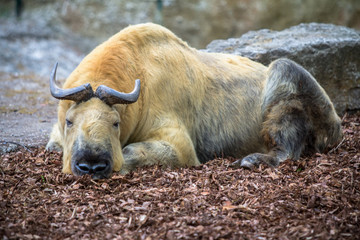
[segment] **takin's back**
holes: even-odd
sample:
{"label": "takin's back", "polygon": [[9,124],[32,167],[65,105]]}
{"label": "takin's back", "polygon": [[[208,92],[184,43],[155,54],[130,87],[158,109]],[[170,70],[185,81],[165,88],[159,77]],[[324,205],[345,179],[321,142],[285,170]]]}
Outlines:
{"label": "takin's back", "polygon": [[144,67],[143,80],[146,90],[143,95],[144,101],[144,129],[136,139],[145,139],[153,137],[152,131],[159,128],[163,128],[167,125],[177,125],[189,134],[200,161],[204,162],[217,156],[230,156],[239,157],[253,151],[265,151],[260,135],[262,118],[261,110],[262,94],[266,77],[266,67],[246,58],[224,54],[202,52],[192,48],[167,30],[155,25],[149,25],[167,33],[167,38],[157,41],[150,37],[152,41],[144,45],[146,49],[140,58]]}
{"label": "takin's back", "polygon": [[203,53],[192,49],[177,49],[178,53],[169,55],[166,51],[156,53],[162,56],[162,61],[155,61],[158,65],[149,64],[146,69],[156,69],[157,73],[145,72],[145,76],[147,92],[144,96],[144,109],[148,109],[145,123],[150,125],[144,129],[145,134],[156,128],[163,127],[163,124],[172,124],[177,123],[184,126],[184,131],[187,131],[193,143],[200,161],[204,162],[217,156],[230,156],[239,157],[255,150],[262,150],[262,143],[260,135],[262,118],[261,112],[262,92],[265,79],[265,67],[256,63],[251,64],[250,60],[243,58],[228,55]]}

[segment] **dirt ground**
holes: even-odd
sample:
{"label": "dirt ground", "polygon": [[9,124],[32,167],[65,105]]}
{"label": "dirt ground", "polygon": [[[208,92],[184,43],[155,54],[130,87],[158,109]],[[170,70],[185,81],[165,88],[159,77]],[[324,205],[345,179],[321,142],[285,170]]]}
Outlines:
{"label": "dirt ground", "polygon": [[20,23],[14,23],[10,21],[5,23],[0,23],[0,59],[0,153],[11,151],[15,149],[20,145],[39,147],[47,142],[52,125],[56,120],[56,109],[57,101],[51,97],[49,89],[49,79],[52,68],[56,62],[60,62],[57,74],[57,78],[60,86],[66,77],[73,71],[84,55],[83,53],[62,41],[52,38],[52,33],[38,26],[25,26]]}
{"label": "dirt ground", "polygon": [[[19,75],[2,72],[0,68],[0,153],[13,151],[20,146],[36,147],[45,145],[48,140],[52,125],[56,122],[57,114],[57,100],[52,98],[49,91],[48,78],[34,74],[28,73]],[[49,73],[51,70],[51,63],[47,66]]]}
{"label": "dirt ground", "polygon": [[51,129],[52,124],[56,122],[56,101],[52,100],[48,89],[48,85],[46,79],[39,79],[35,76],[28,75],[20,77],[7,75],[0,78],[1,83],[0,108],[0,152],[4,153],[16,149],[19,145],[34,146],[44,145],[46,142]]}
{"label": "dirt ground", "polygon": [[163,169],[158,166],[142,168],[124,176],[115,173],[111,179],[95,181],[86,176],[80,178],[61,173],[61,153],[46,152],[43,147],[3,154],[0,163],[0,238],[5,239],[204,239],[360,239],[360,113],[348,115],[343,119],[344,139],[339,145],[325,154],[319,154],[294,162],[288,160],[275,169],[262,166],[257,170],[233,169],[228,166],[235,159],[217,159],[198,167],[175,169]]}

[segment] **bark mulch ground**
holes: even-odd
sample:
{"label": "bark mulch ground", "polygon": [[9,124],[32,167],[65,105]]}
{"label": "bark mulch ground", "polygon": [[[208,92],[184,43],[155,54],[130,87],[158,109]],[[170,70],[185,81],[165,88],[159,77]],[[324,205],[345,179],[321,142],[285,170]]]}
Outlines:
{"label": "bark mulch ground", "polygon": [[0,238],[5,239],[66,239],[208,239],[360,239],[360,113],[346,116],[343,121],[344,139],[340,145],[325,154],[319,154],[293,162],[288,160],[275,169],[263,166],[253,171],[242,169],[233,169],[228,166],[234,159],[217,159],[198,167],[178,169],[166,169],[156,166],[139,169],[125,176],[114,174],[111,179],[95,181],[86,176],[79,178],[61,173],[61,157],[58,153],[46,152],[43,148],[18,151],[1,156],[0,169]]}

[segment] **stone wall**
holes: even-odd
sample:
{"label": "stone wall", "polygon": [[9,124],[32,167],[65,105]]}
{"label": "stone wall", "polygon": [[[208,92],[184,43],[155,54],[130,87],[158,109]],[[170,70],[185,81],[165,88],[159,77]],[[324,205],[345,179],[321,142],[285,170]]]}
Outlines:
{"label": "stone wall", "polygon": [[[238,37],[250,30],[256,30],[264,28],[279,30],[301,23],[312,22],[320,22],[337,24],[360,29],[360,0],[354,0],[231,0],[162,0],[162,10],[158,8],[156,0],[104,0],[23,0],[24,5],[21,17],[16,21],[17,26],[25,24],[30,28],[41,26],[41,32],[46,29],[74,45],[76,44],[81,50],[88,51],[96,45],[130,24],[145,22],[158,22],[173,31],[192,46],[198,48],[203,48],[213,39],[224,39],[232,37]],[[15,1],[0,1],[0,21],[4,22],[15,19]]]}
{"label": "stone wall", "polygon": [[212,42],[207,46],[206,51],[228,53],[248,57],[253,60],[260,62],[266,65],[270,64],[274,60],[284,57],[294,60],[304,67],[314,76],[327,92],[330,97],[333,101],[339,114],[343,114],[346,110],[360,110],[360,32],[353,29],[327,24],[313,24],[301,24],[282,31],[274,31],[266,29],[248,32],[241,37],[224,40],[216,40]]}

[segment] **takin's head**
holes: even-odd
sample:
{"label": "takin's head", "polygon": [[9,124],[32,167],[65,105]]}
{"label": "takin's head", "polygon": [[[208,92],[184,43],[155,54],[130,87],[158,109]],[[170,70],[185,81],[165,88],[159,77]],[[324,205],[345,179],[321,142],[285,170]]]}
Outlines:
{"label": "takin's head", "polygon": [[94,93],[90,84],[86,84],[70,89],[62,89],[56,86],[55,82],[57,65],[56,63],[50,78],[50,90],[53,97],[62,100],[70,100],[76,102],[67,111],[62,135],[63,161],[63,172],[70,172],[78,176],[89,174],[95,179],[102,178],[107,178],[111,175],[112,171],[119,171],[123,164],[123,160],[120,141],[120,117],[118,111],[112,106],[116,104],[128,104],[136,102],[140,93],[140,80],[136,80],[135,87],[131,93],[122,93],[103,85],[99,86]]}

